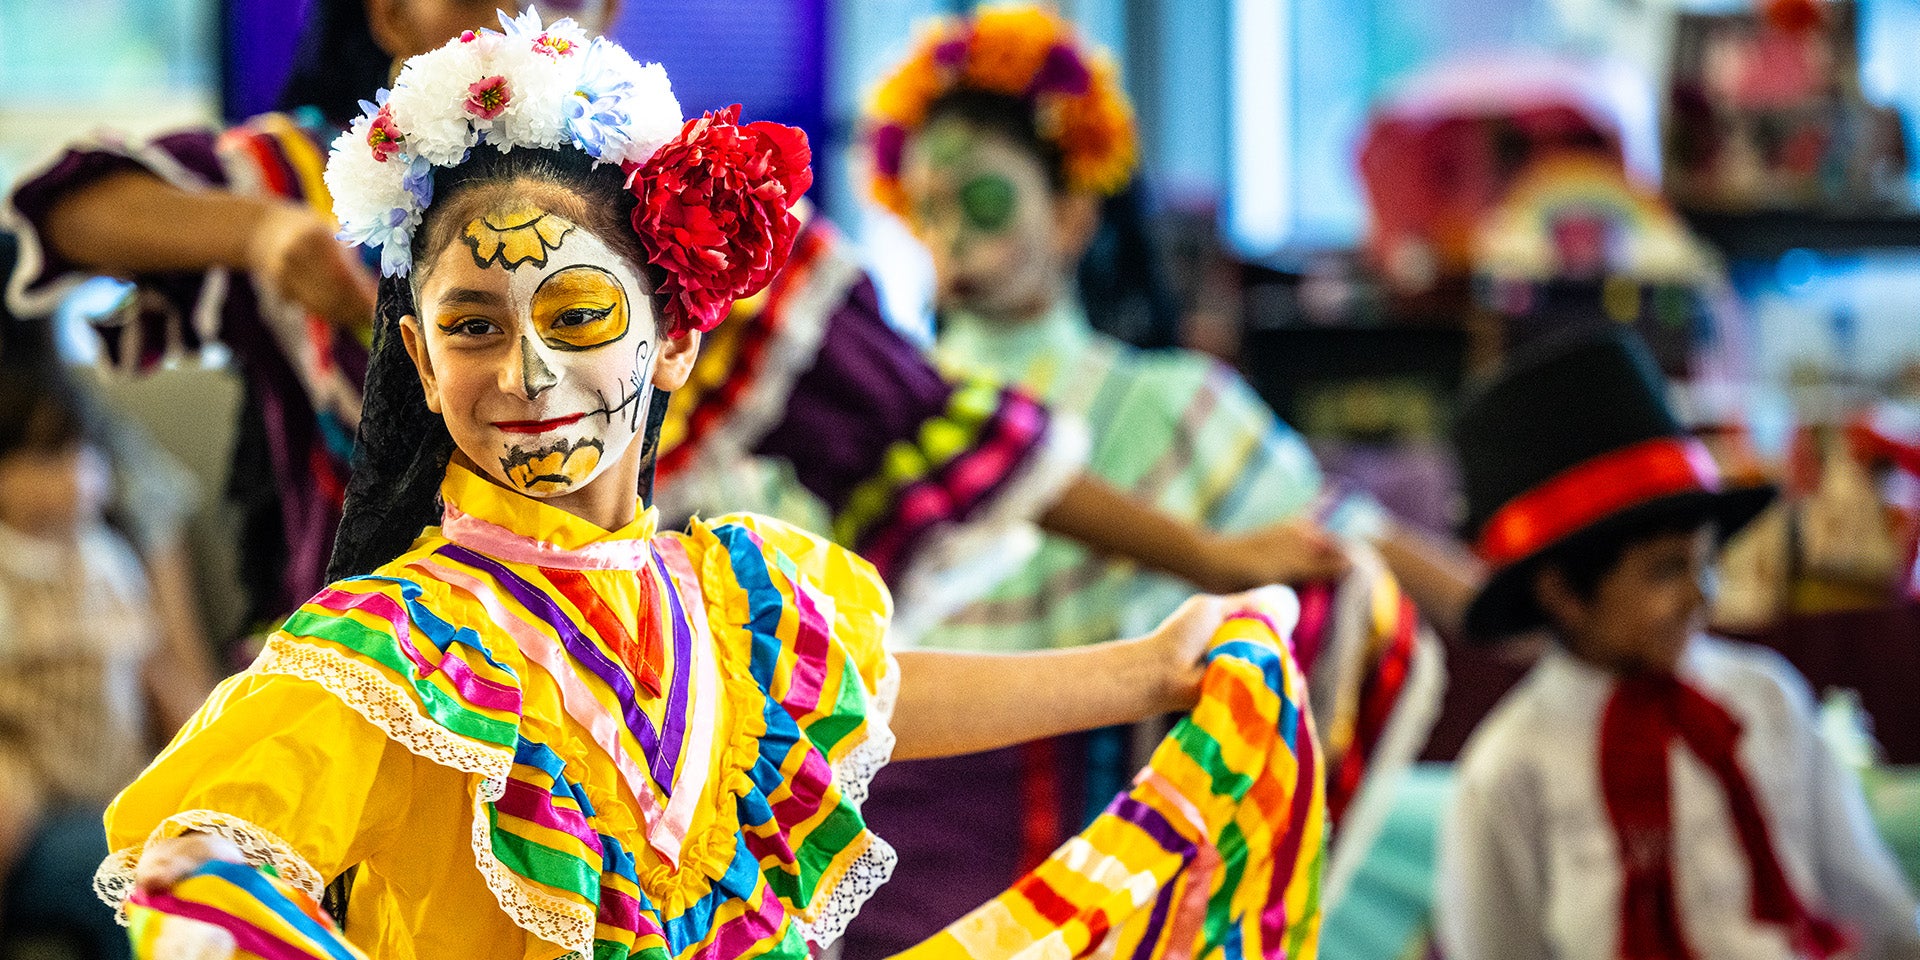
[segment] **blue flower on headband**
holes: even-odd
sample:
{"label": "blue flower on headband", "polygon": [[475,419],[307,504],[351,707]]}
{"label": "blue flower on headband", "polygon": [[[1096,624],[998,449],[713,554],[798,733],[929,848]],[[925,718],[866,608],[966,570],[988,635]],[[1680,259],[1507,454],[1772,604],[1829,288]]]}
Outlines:
{"label": "blue flower on headband", "polygon": [[530,5],[517,18],[511,16],[504,10],[498,10],[497,14],[504,36],[510,39],[534,39],[544,34],[557,34],[577,31],[578,27],[575,21],[570,17],[563,18],[543,26],[536,8]]}
{"label": "blue flower on headband", "polygon": [[414,200],[414,209],[423,210],[431,203],[433,195],[432,164],[421,158],[416,157],[411,159],[402,183]]}
{"label": "blue flower on headband", "polygon": [[357,102],[362,111],[362,116],[370,120],[374,119],[387,103],[390,93],[387,88],[381,88],[375,93],[375,98],[372,102],[362,99]]}
{"label": "blue flower on headband", "polygon": [[414,226],[410,212],[402,208],[394,208],[383,218],[343,228],[336,237],[345,243],[379,247],[381,254],[381,271],[384,276],[402,276],[409,271],[410,244]]}
{"label": "blue flower on headband", "polygon": [[580,79],[572,95],[566,102],[566,128],[571,137],[591,156],[597,159],[606,159],[628,140],[623,129],[631,122],[625,104],[634,89],[626,72],[611,61],[613,46],[602,38],[594,38],[584,54]]}

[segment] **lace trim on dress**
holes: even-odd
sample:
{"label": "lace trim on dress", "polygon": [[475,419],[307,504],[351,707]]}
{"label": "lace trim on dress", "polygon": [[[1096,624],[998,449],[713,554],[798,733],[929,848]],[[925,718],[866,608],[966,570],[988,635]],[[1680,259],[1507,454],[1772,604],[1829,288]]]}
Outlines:
{"label": "lace trim on dress", "polygon": [[504,748],[484,744],[459,736],[423,714],[403,688],[373,667],[355,661],[338,652],[298,642],[284,634],[274,634],[251,669],[256,673],[286,675],[316,683],[381,730],[388,738],[420,756],[441,765],[503,782],[512,765],[512,753]]}
{"label": "lace trim on dress", "polygon": [[476,785],[471,841],[477,867],[499,906],[516,925],[539,938],[584,956],[592,956],[596,921],[594,912],[590,907],[556,897],[533,888],[496,858],[492,851],[491,817],[488,805],[504,795],[505,781],[505,776],[483,780]]}
{"label": "lace trim on dress", "polygon": [[[872,895],[889,879],[899,860],[894,849],[875,833],[865,831],[865,848],[840,871],[823,876],[815,901],[793,920],[807,942],[823,950],[838,940]],[[833,779],[844,800],[858,810],[867,800],[872,779],[889,761],[896,740],[889,723],[898,697],[900,674],[897,660],[889,653],[876,688],[868,697],[867,736],[833,765]]]}
{"label": "lace trim on dress", "polygon": [[868,735],[832,765],[834,782],[839,788],[843,797],[857,809],[862,808],[868,798],[871,781],[890,760],[896,739],[889,724],[897,700],[900,681],[898,661],[887,653],[884,671],[875,690],[869,698],[867,719]]}
{"label": "lace trim on dress", "polygon": [[274,635],[254,668],[258,672],[285,674],[318,683],[407,749],[435,763],[482,777],[476,785],[471,840],[479,872],[501,908],[516,925],[543,940],[590,956],[595,922],[591,908],[534,889],[498,860],[492,851],[492,819],[487,805],[503,796],[512,758],[506,751],[477,744],[452,733],[420,713],[404,690],[375,670],[335,652],[302,644],[283,635]]}
{"label": "lace trim on dress", "polygon": [[241,818],[211,810],[200,809],[181,812],[162,821],[141,844],[114,852],[97,869],[93,882],[96,895],[114,909],[119,923],[126,924],[125,902],[133,891],[138,860],[146,848],[154,843],[193,832],[207,833],[226,839],[240,849],[247,863],[254,866],[271,864],[281,879],[299,888],[317,901],[321,896],[325,883],[321,874],[280,837]]}
{"label": "lace trim on dress", "polygon": [[898,857],[893,848],[877,835],[867,832],[867,846],[838,876],[825,878],[821,889],[829,891],[827,899],[808,912],[814,918],[810,923],[796,916],[793,922],[805,940],[819,950],[829,947],[839,939],[869,899],[887,882],[897,865]]}

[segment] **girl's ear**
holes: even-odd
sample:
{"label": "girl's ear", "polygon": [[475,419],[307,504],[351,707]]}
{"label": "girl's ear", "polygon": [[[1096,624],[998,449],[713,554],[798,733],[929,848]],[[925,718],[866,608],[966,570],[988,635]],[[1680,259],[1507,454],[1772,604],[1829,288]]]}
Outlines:
{"label": "girl's ear", "polygon": [[1055,196],[1053,208],[1056,250],[1065,263],[1077,265],[1084,256],[1099,226],[1102,203],[1100,198],[1088,193],[1073,191],[1060,191]]}
{"label": "girl's ear", "polygon": [[1553,623],[1564,629],[1579,630],[1584,628],[1588,611],[1587,605],[1573,588],[1560,567],[1549,564],[1541,567],[1534,573],[1532,586],[1537,604]]}
{"label": "girl's ear", "polygon": [[688,380],[695,363],[701,341],[701,333],[696,330],[690,330],[679,335],[664,337],[661,342],[659,355],[654,368],[652,383],[656,389],[669,392],[679,389]]}
{"label": "girl's ear", "polygon": [[437,414],[442,412],[437,387],[437,381],[420,323],[414,315],[409,314],[400,318],[399,327],[404,346],[415,367],[423,387],[426,404],[431,411]]}

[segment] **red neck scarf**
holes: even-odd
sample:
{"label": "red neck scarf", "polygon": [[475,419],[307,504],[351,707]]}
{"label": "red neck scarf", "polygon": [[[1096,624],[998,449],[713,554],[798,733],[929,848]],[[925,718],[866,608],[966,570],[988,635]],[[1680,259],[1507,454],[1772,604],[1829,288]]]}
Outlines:
{"label": "red neck scarf", "polygon": [[1795,949],[1804,956],[1828,958],[1844,949],[1848,941],[1836,925],[1810,911],[1792,889],[1779,863],[1759,801],[1735,754],[1742,728],[1734,716],[1695,687],[1673,676],[1634,676],[1619,680],[1603,715],[1599,753],[1602,793],[1621,853],[1624,877],[1619,948],[1620,960],[1689,960],[1694,956],[1682,933],[1674,884],[1668,750],[1674,740],[1682,741],[1719,781],[1750,871],[1753,919],[1784,928]]}

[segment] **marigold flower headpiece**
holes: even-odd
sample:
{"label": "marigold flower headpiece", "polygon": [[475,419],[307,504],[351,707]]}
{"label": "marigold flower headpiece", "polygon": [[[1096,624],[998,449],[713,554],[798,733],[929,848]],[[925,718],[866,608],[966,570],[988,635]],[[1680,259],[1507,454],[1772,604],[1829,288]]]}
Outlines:
{"label": "marigold flower headpiece", "polygon": [[872,152],[871,189],[877,201],[903,216],[908,208],[899,179],[905,142],[925,124],[930,107],[943,96],[963,88],[1023,98],[1033,106],[1038,134],[1061,150],[1068,189],[1099,195],[1115,194],[1129,182],[1138,154],[1132,111],[1119,83],[1118,70],[1109,56],[1081,40],[1068,22],[1038,8],[1013,6],[983,9],[970,18],[938,20],[920,36],[911,55],[877,88],[870,101],[868,141]]}
{"label": "marigold flower headpiece", "polygon": [[473,30],[405,63],[391,91],[382,90],[332,145],[325,175],[344,242],[380,248],[383,275],[404,276],[410,272],[412,238],[433,198],[433,169],[458,166],[480,145],[506,152],[516,147],[580,149],[599,163],[619,164],[637,201],[631,222],[660,277],[668,331],[709,330],[723,319],[733,301],[764,288],[784,264],[800,225],[790,209],[811,184],[810,153],[803,131],[770,122],[738,123],[739,105],[685,122],[663,67],[639,62],[606,38],[587,38],[570,18],[543,25],[532,8],[517,17],[500,14],[503,31]]}

